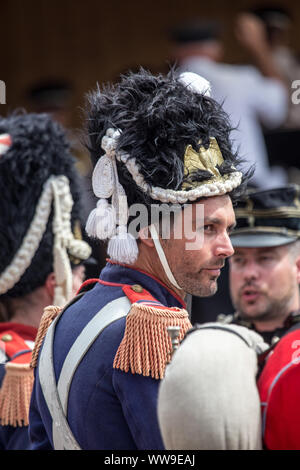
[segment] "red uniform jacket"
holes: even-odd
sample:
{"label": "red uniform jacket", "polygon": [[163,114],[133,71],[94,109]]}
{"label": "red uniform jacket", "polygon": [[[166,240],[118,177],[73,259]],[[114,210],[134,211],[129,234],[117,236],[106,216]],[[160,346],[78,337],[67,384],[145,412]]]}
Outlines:
{"label": "red uniform jacket", "polygon": [[270,450],[296,450],[300,449],[300,329],[296,329],[284,335],[269,356],[258,381],[258,386],[261,399],[262,411],[263,433],[263,438],[265,447]]}

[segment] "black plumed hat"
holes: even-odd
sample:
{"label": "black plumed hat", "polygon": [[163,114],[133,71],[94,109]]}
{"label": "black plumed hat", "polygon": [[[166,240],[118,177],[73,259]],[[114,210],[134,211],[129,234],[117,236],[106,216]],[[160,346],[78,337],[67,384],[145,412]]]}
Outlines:
{"label": "black plumed hat", "polygon": [[[208,149],[211,135],[216,138],[224,160],[220,170],[221,174],[231,173],[238,168],[240,161],[237,153],[233,153],[230,137],[231,128],[228,117],[220,105],[206,93],[198,93],[180,80],[178,74],[172,70],[166,75],[154,75],[142,68],[138,73],[129,73],[121,77],[120,82],[114,85],[106,85],[87,95],[86,116],[87,132],[89,139],[88,146],[94,166],[105,152],[102,145],[102,139],[109,128],[120,129],[121,133],[118,140],[117,151],[125,152],[136,161],[145,180],[150,186],[159,186],[167,189],[178,190],[185,179],[184,172],[184,155],[186,147],[191,144],[196,151],[200,148],[199,141]],[[135,184],[125,165],[117,162],[119,179],[125,190],[129,205],[135,202],[150,204],[155,202]],[[211,176],[205,171],[193,172],[193,182],[205,180]],[[242,192],[246,187],[242,184],[236,192]],[[245,174],[243,180],[247,179]]]}
{"label": "black plumed hat", "polygon": [[[94,165],[93,180],[93,187],[95,194],[99,199],[96,209],[90,214],[86,228],[89,235],[102,239],[109,238],[113,239],[108,246],[108,253],[118,261],[133,262],[137,255],[137,250],[128,238],[128,256],[124,254],[127,250],[125,241],[119,250],[118,236],[125,240],[124,231],[129,220],[124,217],[127,207],[137,204],[142,204],[147,208],[159,202],[170,204],[190,202],[200,198],[228,193],[232,197],[238,196],[244,189],[248,177],[237,170],[239,163],[238,155],[232,152],[230,137],[231,127],[227,116],[220,105],[209,96],[210,86],[206,79],[191,73],[179,74],[173,69],[166,75],[154,75],[142,68],[138,73],[129,73],[123,76],[118,84],[104,86],[89,94],[87,105],[87,132],[89,139],[89,148]],[[124,191],[127,203],[122,207],[116,203]],[[114,221],[113,208],[117,216],[116,225]],[[111,197],[111,206],[107,203]]]}
{"label": "black plumed hat", "polygon": [[[1,248],[0,267],[0,295],[19,297],[31,292],[36,288],[43,285],[49,273],[53,271],[53,255],[54,237],[53,230],[54,198],[51,199],[49,216],[45,221],[45,228],[40,230],[38,224],[42,221],[36,221],[37,226],[34,232],[40,232],[41,239],[32,255],[27,268],[19,280],[15,275],[22,263],[21,259],[16,262],[16,256],[23,245],[37,211],[37,207],[48,180],[52,177],[64,176],[69,183],[70,190],[73,201],[71,216],[71,223],[72,229],[80,220],[80,200],[78,178],[74,165],[75,161],[71,155],[62,127],[45,114],[14,114],[6,118],[0,118],[0,191],[1,195],[0,226],[0,244]],[[6,284],[12,287],[5,289]],[[12,271],[8,271],[12,265]],[[7,281],[11,277],[13,281]]]}

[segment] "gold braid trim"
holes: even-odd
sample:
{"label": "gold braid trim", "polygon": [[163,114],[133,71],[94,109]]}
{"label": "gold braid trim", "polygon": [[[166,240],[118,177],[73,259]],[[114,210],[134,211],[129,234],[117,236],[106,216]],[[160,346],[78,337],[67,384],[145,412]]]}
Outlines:
{"label": "gold braid trim", "polygon": [[167,327],[172,326],[179,326],[180,330],[179,341],[182,340],[186,333],[192,326],[189,319],[187,311],[183,309],[161,309],[140,304],[133,303],[130,311],[126,318],[126,324],[124,336],[119,347],[114,360],[113,367],[126,372],[130,371],[134,374],[139,374],[161,380],[164,376],[166,366],[169,361],[172,348],[171,339],[168,334]]}
{"label": "gold braid trim", "polygon": [[34,376],[33,371],[29,364],[21,364],[10,362],[8,362],[5,366],[6,371],[0,391],[0,420],[2,426],[8,425],[16,427],[28,426],[29,422],[28,418],[31,395],[33,386]]}
{"label": "gold braid trim", "polygon": [[57,316],[61,312],[62,308],[57,306],[47,306],[44,310],[39,327],[36,338],[34,348],[32,352],[32,358],[30,364],[30,368],[35,368],[37,364],[39,352],[43,341],[48,329],[53,321]]}

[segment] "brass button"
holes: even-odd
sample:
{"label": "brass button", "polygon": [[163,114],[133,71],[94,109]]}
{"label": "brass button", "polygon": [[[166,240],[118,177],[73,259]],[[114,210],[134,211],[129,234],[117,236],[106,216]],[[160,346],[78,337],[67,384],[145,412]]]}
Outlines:
{"label": "brass button", "polygon": [[3,342],[7,342],[12,341],[13,337],[9,334],[6,334],[2,336],[1,339]]}
{"label": "brass button", "polygon": [[139,293],[143,292],[143,287],[141,285],[135,284],[137,285],[134,285],[131,287],[134,292]]}

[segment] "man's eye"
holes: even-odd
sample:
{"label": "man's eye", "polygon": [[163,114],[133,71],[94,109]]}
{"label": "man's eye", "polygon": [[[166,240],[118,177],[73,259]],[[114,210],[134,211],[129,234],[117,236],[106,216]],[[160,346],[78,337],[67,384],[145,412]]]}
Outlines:
{"label": "man's eye", "polygon": [[213,226],[211,225],[204,225],[203,229],[204,229],[205,232],[211,232],[213,230]]}
{"label": "man's eye", "polygon": [[265,256],[261,256],[259,259],[259,261],[263,262],[268,261],[269,261],[273,258],[271,256],[263,255]]}
{"label": "man's eye", "polygon": [[232,261],[237,264],[242,264],[243,262],[243,258],[239,257],[232,256]]}

